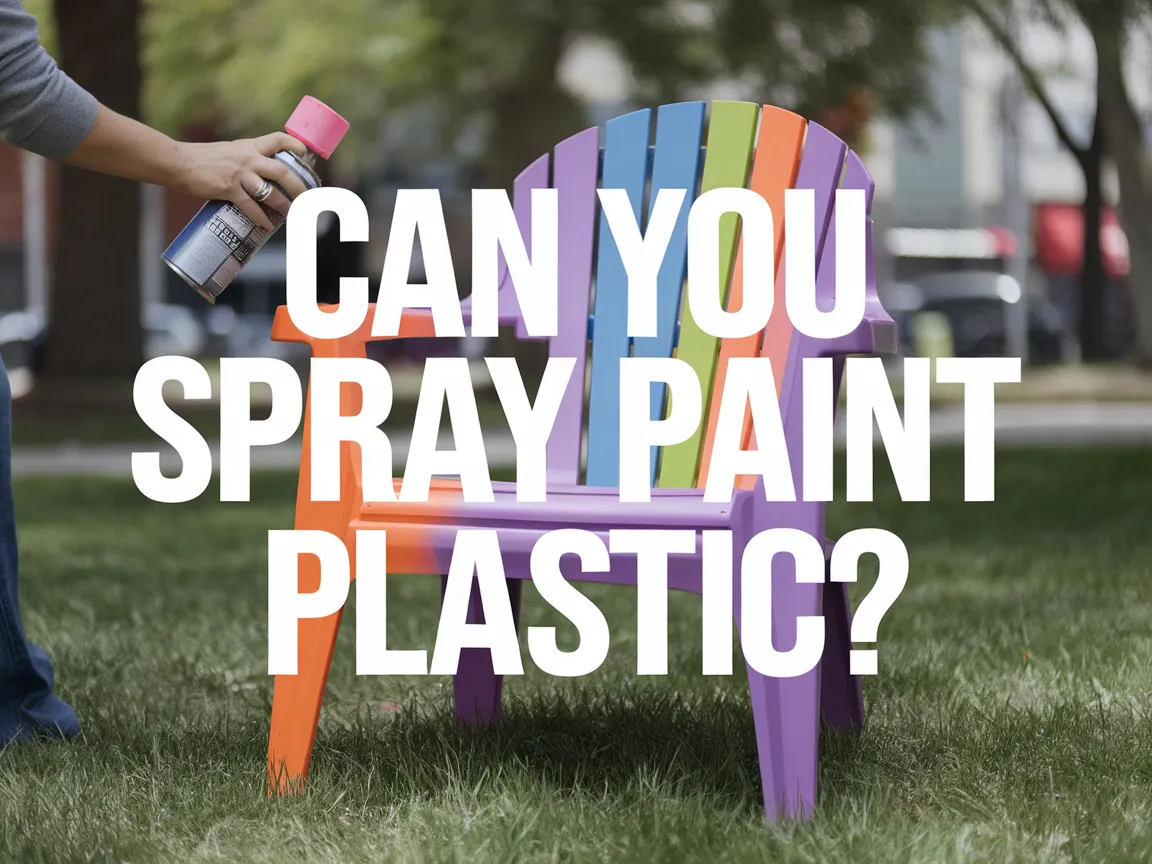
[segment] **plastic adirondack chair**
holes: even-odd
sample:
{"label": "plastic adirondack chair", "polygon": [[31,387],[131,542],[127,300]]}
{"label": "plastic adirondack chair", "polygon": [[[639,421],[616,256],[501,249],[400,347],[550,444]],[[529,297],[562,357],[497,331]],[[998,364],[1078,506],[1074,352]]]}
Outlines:
{"label": "plastic adirondack chair", "polygon": [[[602,147],[598,126],[574,135],[531,164],[515,181],[512,201],[525,242],[530,242],[531,189],[553,187],[559,191],[559,334],[549,339],[550,356],[577,358],[547,448],[548,502],[517,505],[514,483],[495,483],[495,503],[465,504],[457,481],[435,480],[428,503],[364,503],[360,486],[358,444],[343,444],[341,501],[309,502],[309,392],[295,528],[325,530],[345,538],[354,572],[356,530],[387,529],[389,573],[447,574],[457,528],[497,525],[514,617],[518,618],[521,581],[530,577],[529,558],[536,538],[548,531],[572,526],[598,532],[606,542],[609,528],[732,529],[735,573],[747,539],[765,528],[791,527],[824,537],[825,507],[821,502],[767,503],[762,479],[742,477],[731,504],[704,503],[703,490],[727,362],[734,357],[769,356],[797,490],[802,459],[802,363],[806,357],[832,357],[837,394],[846,355],[895,352],[897,331],[876,297],[870,219],[867,230],[866,315],[852,334],[822,342],[795,331],[786,314],[782,258],[786,188],[815,190],[817,297],[823,308],[835,295],[835,189],[863,189],[870,214],[874,184],[859,158],[828,130],[780,108],[740,102],[713,102],[707,124],[705,103],[693,101],[630,113],[607,122]],[[778,554],[772,564],[774,645],[782,650],[794,645],[797,615],[826,615],[825,654],[816,669],[798,678],[772,679],[747,666],[766,814],[809,818],[816,796],[819,717],[842,729],[859,729],[864,721],[859,681],[849,674],[850,608],[844,583],[797,584],[791,557]],[[687,215],[692,199],[711,188],[747,186],[762,195],[774,210],[774,237],[740,237],[734,214],[721,220],[721,285],[728,287],[727,309],[740,308],[742,243],[774,243],[777,265],[774,312],[763,335],[720,341],[702,332],[682,298],[685,277]],[[619,358],[674,356],[695,368],[703,387],[704,418],[694,439],[651,454],[652,500],[646,505],[618,501]],[[598,210],[597,187],[626,189],[639,221],[649,184],[649,208],[661,188],[689,190],[658,277],[658,336],[632,339],[626,333],[626,275],[610,231]],[[276,677],[269,746],[271,792],[297,789],[307,772],[341,613],[300,622],[298,675]],[[502,684],[486,649],[464,649],[454,684],[455,712],[465,723],[499,720]],[[309,343],[315,357],[365,357],[372,312],[359,332],[339,340],[314,340],[297,330],[281,306],[273,328],[274,339]],[[669,588],[701,592],[700,533],[695,554],[669,556]],[[608,572],[583,573],[563,566],[565,578],[636,585],[636,556],[612,555]],[[500,323],[527,337],[506,268],[498,291]],[[409,310],[397,338],[433,335],[428,310]],[[301,591],[311,591],[319,584],[318,561],[301,560]],[[482,604],[474,581],[467,620],[483,622]],[[341,395],[344,415],[359,412],[359,394],[351,388]],[[587,468],[581,479],[581,438],[587,415]],[[740,627],[739,578],[733,586],[734,614]],[[585,411],[585,364],[590,354],[591,378]],[[743,438],[756,446],[748,416]],[[470,298],[463,301],[465,322],[470,321]],[[653,112],[656,144],[649,145]],[[664,409],[655,399],[654,420]]]}

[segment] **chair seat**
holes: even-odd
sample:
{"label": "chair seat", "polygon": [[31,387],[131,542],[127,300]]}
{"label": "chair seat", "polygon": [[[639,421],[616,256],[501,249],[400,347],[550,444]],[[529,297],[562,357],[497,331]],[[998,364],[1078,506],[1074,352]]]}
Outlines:
{"label": "chair seat", "polygon": [[[427,502],[382,502],[365,504],[360,511],[361,522],[415,523],[426,524],[449,520],[453,528],[507,526],[522,530],[533,527],[549,530],[566,527],[595,531],[617,528],[721,530],[733,527],[735,514],[742,513],[751,505],[751,491],[738,491],[732,502],[704,503],[704,489],[654,489],[649,503],[620,503],[617,488],[553,484],[549,487],[544,502],[517,501],[515,482],[493,482],[494,502],[467,502],[463,500],[459,480],[433,479]],[[396,480],[393,484],[398,496],[402,481]]]}
{"label": "chair seat", "polygon": [[[530,560],[535,543],[546,533],[562,529],[579,529],[595,533],[607,547],[611,529],[680,530],[734,530],[733,548],[738,551],[749,538],[745,533],[751,524],[752,491],[737,491],[733,501],[717,504],[703,502],[704,489],[653,490],[650,504],[621,503],[616,488],[561,485],[548,489],[546,502],[518,502],[515,495],[515,482],[493,482],[494,502],[478,503],[463,502],[459,481],[434,479],[426,502],[386,502],[365,504],[349,526],[349,549],[353,549],[356,530],[388,530],[388,570],[394,573],[448,573],[458,529],[495,529],[508,578],[530,578]],[[605,572],[583,572],[575,556],[562,559],[561,569],[567,579],[635,585],[636,557],[630,553],[610,555],[610,570]],[[701,542],[698,534],[694,553],[669,555],[669,588],[699,592],[702,588]],[[825,541],[826,556],[831,554],[831,541]],[[393,485],[399,493],[400,480]]]}
{"label": "chair seat", "polygon": [[[607,547],[611,529],[682,530],[737,530],[750,523],[751,492],[739,491],[732,502],[704,503],[702,489],[652,490],[651,503],[620,503],[616,488],[558,485],[548,490],[545,502],[517,502],[514,482],[493,482],[494,502],[472,503],[463,501],[459,481],[435,479],[426,502],[366,503],[349,526],[349,548],[353,548],[355,530],[388,530],[388,570],[395,573],[448,573],[458,529],[495,529],[508,578],[531,578],[530,563],[533,548],[542,535],[559,529],[579,529],[595,533]],[[560,568],[568,579],[635,584],[636,563],[634,554],[610,556],[610,571],[582,573],[578,558],[565,556]],[[669,557],[669,588],[698,591],[701,582],[700,539],[698,534],[694,553]],[[737,548],[744,541],[734,539]],[[393,484],[399,492],[400,480]]]}

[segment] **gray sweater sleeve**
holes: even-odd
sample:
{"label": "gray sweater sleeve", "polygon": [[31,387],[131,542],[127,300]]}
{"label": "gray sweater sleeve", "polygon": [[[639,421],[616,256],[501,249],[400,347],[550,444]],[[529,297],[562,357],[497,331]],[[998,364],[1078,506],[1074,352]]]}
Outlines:
{"label": "gray sweater sleeve", "polygon": [[62,71],[39,43],[38,21],[24,9],[22,0],[0,0],[0,138],[17,147],[54,159],[66,158],[82,142],[94,124],[99,106],[97,100]]}

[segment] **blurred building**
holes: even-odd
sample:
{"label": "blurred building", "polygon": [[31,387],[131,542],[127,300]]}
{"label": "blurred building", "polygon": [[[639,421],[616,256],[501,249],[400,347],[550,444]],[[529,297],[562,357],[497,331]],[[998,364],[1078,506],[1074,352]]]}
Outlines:
{"label": "blurred building", "polygon": [[[908,279],[933,268],[931,257],[949,254],[986,255],[994,265],[1010,257],[1021,242],[1028,257],[1026,291],[1046,296],[1065,312],[1073,331],[1078,300],[1078,278],[1082,262],[1084,177],[1074,157],[1062,146],[1040,102],[1027,96],[1018,117],[1018,181],[1006,167],[1004,154],[1005,86],[1011,62],[976,21],[968,21],[930,35],[938,61],[931,75],[931,87],[940,120],[935,123],[924,120],[901,125],[877,124],[868,161],[877,181],[877,218],[890,229],[908,228],[937,229],[919,234],[928,250],[914,251],[892,242],[889,278]],[[1029,21],[1020,27],[1021,51],[1042,75],[1050,98],[1075,141],[1086,146],[1091,137],[1095,108],[1095,50],[1089,33],[1076,21],[1063,31]],[[1123,320],[1128,270],[1127,242],[1114,209],[1117,196],[1116,173],[1106,164],[1103,183],[1106,203],[1101,237],[1110,288],[1105,314],[1115,321]],[[1147,81],[1152,73],[1148,40],[1133,38],[1127,55],[1129,82]],[[1152,89],[1129,84],[1138,110],[1148,117],[1152,108]],[[1023,226],[1011,224],[1008,201],[1014,191],[1025,203]],[[986,242],[973,241],[975,231],[985,236]]]}

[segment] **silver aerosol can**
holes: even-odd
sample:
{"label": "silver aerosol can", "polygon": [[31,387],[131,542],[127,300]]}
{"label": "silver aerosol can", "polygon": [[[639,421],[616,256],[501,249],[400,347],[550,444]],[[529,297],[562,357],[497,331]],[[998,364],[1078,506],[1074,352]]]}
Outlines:
{"label": "silver aerosol can", "polygon": [[[211,303],[228,287],[247,263],[266,242],[271,234],[253,223],[244,212],[229,201],[211,201],[206,203],[163,253],[165,263]],[[303,157],[289,151],[281,151],[273,157],[290,167],[310,190],[321,185],[315,170],[316,159],[330,157],[350,126],[342,117],[314,97],[306,96],[299,104],[285,125],[285,130],[306,145],[307,150]],[[276,230],[283,224],[284,215],[263,203],[259,203]]]}

